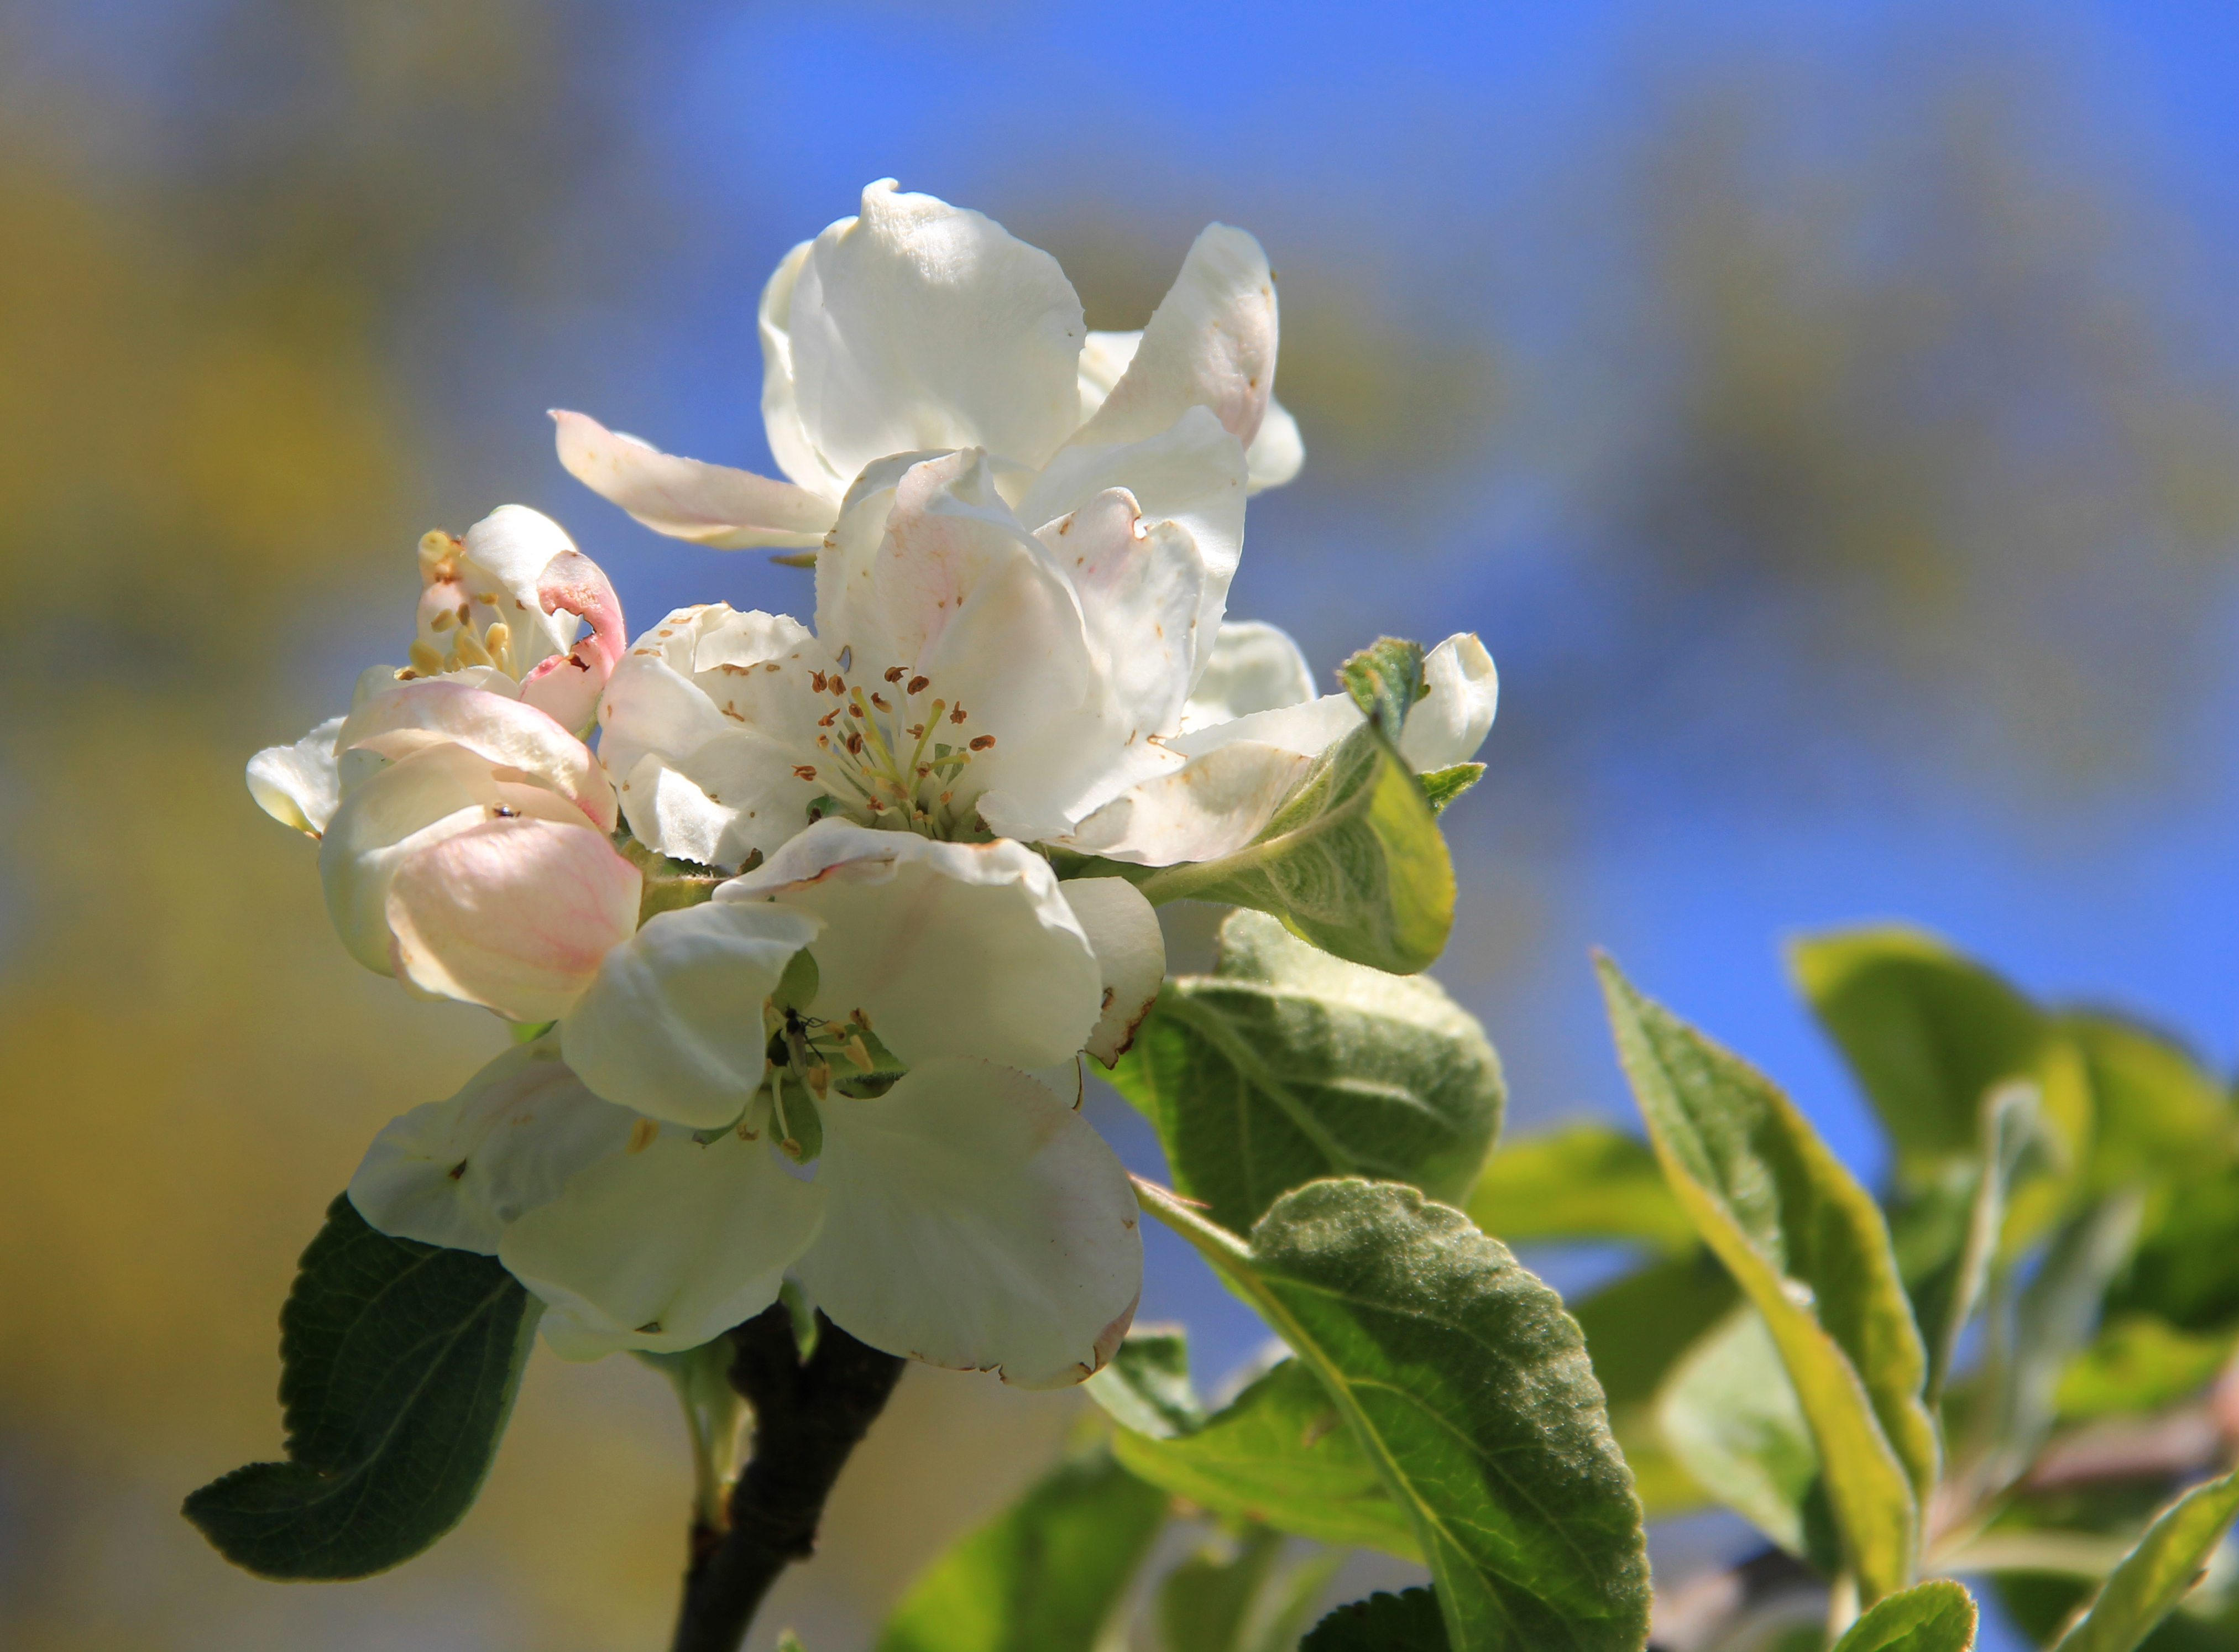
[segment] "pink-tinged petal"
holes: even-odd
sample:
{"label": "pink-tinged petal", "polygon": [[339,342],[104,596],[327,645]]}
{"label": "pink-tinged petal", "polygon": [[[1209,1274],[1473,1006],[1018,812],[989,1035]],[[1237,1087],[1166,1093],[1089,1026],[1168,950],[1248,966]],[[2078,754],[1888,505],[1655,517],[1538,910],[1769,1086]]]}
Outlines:
{"label": "pink-tinged petal", "polygon": [[794,836],[757,869],[718,888],[717,902],[774,900],[823,919],[826,927],[812,948],[820,969],[814,1014],[836,1022],[862,1010],[891,1050],[907,1064],[947,1055],[979,1055],[1030,1070],[1066,1060],[1083,1045],[1100,1013],[1102,981],[1093,951],[1046,860],[1017,842],[947,843],[827,818]]}
{"label": "pink-tinged petal", "polygon": [[570,550],[552,558],[540,576],[536,591],[540,605],[548,615],[564,612],[580,617],[591,629],[564,654],[556,654],[541,662],[522,680],[522,698],[574,733],[587,733],[595,718],[600,697],[627,647],[621,605],[601,568],[579,552]]}
{"label": "pink-tinged petal", "polygon": [[726,1126],[740,1118],[765,1075],[767,1038],[761,1010],[795,952],[813,943],[822,924],[808,913],[766,903],[710,903],[654,916],[601,959],[593,979],[561,1021],[560,1033],[568,1062],[599,1095],[654,1118],[702,1129]]}
{"label": "pink-tinged petal", "polygon": [[1172,289],[1154,312],[1126,369],[1093,416],[1083,424],[1073,440],[1081,444],[1139,441],[1166,429],[1189,406],[1207,406],[1229,432],[1248,447],[1259,431],[1272,388],[1277,355],[1278,311],[1273,277],[1260,244],[1246,232],[1218,223],[1208,226],[1195,241]]}
{"label": "pink-tinged petal", "polygon": [[1117,876],[1072,879],[1060,886],[1073,912],[1091,942],[1104,983],[1101,1014],[1082,1048],[1109,1069],[1132,1044],[1137,1028],[1159,992],[1166,969],[1163,933],[1153,906],[1133,885]]}
{"label": "pink-tinged petal", "polygon": [[[398,867],[422,846],[485,822],[515,816],[535,817],[585,831],[582,813],[568,799],[543,786],[498,778],[517,771],[495,769],[486,759],[458,745],[442,744],[419,750],[347,786],[320,845],[320,872],[329,912],[348,952],[365,966],[384,975],[392,972],[391,937],[387,917],[388,890]],[[377,762],[369,753],[342,753]]]}
{"label": "pink-tinged petal", "polygon": [[1219,746],[1158,778],[1133,787],[1087,815],[1063,842],[1077,851],[1135,864],[1158,866],[1214,859],[1246,846],[1267,826],[1312,760],[1304,753],[1245,740]]}
{"label": "pink-tinged petal", "polygon": [[1189,407],[1161,431],[1141,440],[1119,443],[1073,443],[1060,452],[1019,501],[1019,516],[1038,528],[1076,510],[1104,490],[1121,487],[1134,495],[1146,524],[1169,521],[1187,534],[1206,568],[1198,611],[1197,666],[1201,669],[1213,634],[1223,619],[1228,589],[1241,556],[1247,488],[1244,448],[1207,408]]}
{"label": "pink-tinged petal", "polygon": [[548,1036],[500,1054],[448,1100],[426,1104],[394,1120],[378,1134],[349,1183],[349,1198],[362,1216],[381,1233],[494,1256],[508,1224],[559,1197],[575,1173],[626,1146],[636,1116],[594,1095],[561,1059],[557,1036]]}
{"label": "pink-tinged petal", "polygon": [[613,787],[590,749],[544,711],[508,697],[447,680],[411,680],[369,699],[347,719],[336,736],[337,751],[366,750],[395,761],[442,744],[460,746],[500,768],[543,785],[572,801],[601,832],[611,832],[616,818]]}
{"label": "pink-tinged petal", "polygon": [[864,190],[859,216],[836,222],[818,237],[794,274],[783,322],[794,410],[827,475],[848,480],[875,460],[907,450],[983,446],[1025,465],[1039,466],[1068,437],[1079,419],[1076,364],[1086,328],[1079,300],[1053,258],[1016,240],[988,219],[924,195],[901,193],[887,179]]}
{"label": "pink-tinged petal", "polygon": [[1035,1389],[1084,1381],[1107,1361],[1132,1319],[1141,1286],[1139,1211],[1121,1163],[1078,1111],[1027,1074],[980,1061],[943,1060],[917,1066],[883,1097],[865,1102],[836,1098],[824,1108],[824,1147],[814,1184],[827,1198],[824,1228],[796,1267],[805,1290],[836,1324],[873,1346],[951,1369],[998,1370],[1008,1383]]}
{"label": "pink-tinged petal", "polygon": [[[455,554],[439,556],[435,568],[428,569],[429,546],[423,541],[423,570],[441,575],[443,582],[456,587],[475,603],[470,615],[479,628],[495,621],[505,623],[511,635],[514,673],[516,677],[553,654],[565,653],[575,641],[578,627],[575,616],[555,613],[540,603],[538,587],[544,571],[556,556],[580,554],[564,527],[541,513],[517,503],[502,506],[473,525],[455,544]],[[446,638],[423,627],[422,637],[441,652],[446,647]],[[423,598],[423,621],[432,617]]]}
{"label": "pink-tinged petal", "polygon": [[418,849],[402,862],[389,886],[386,906],[396,973],[427,992],[483,1005],[516,1021],[533,1024],[560,1018],[594,977],[605,953],[635,932],[642,882],[639,871],[589,827],[516,817],[487,821]]}
{"label": "pink-tinged petal", "polygon": [[633,436],[610,431],[588,415],[554,409],[559,458],[569,473],[656,532],[715,548],[812,547],[821,543],[833,516],[833,501],[800,487],[741,470],[668,454]]}
{"label": "pink-tinged petal", "polygon": [[1205,563],[1190,535],[1173,521],[1146,521],[1132,492],[1115,487],[1093,496],[1077,509],[1041,528],[1036,535],[1074,589],[1092,660],[1121,746],[1177,731],[1196,670],[1199,614],[1207,578]]}
{"label": "pink-tinged petal", "polygon": [[592,1359],[621,1347],[672,1352],[696,1347],[751,1317],[775,1300],[784,1273],[816,1236],[826,1201],[821,1190],[789,1176],[765,1140],[747,1141],[728,1131],[703,1146],[686,1128],[671,1124],[632,1151],[611,1153],[573,1178],[562,1197],[528,1212],[506,1229],[498,1254],[509,1271],[548,1305],[541,1327],[554,1351],[567,1359]]}

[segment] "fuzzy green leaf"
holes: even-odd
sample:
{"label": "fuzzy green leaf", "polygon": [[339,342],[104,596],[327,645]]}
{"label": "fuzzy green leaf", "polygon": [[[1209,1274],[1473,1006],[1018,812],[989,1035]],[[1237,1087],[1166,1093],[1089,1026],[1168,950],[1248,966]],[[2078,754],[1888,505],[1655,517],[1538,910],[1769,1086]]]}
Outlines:
{"label": "fuzzy green leaf", "polygon": [[1187,1238],[1301,1357],[1416,1529],[1454,1652],[1530,1646],[1537,1652],[1636,1652],[1644,1638],[1648,1589],[1638,1501],[1611,1436],[1578,1330],[1553,1293],[1454,1210],[1429,1202],[1414,1187],[1347,1179],[1316,1183],[1279,1198],[1244,1243],[1161,1190],[1139,1184],[1145,1207]]}
{"label": "fuzzy green leaf", "polygon": [[1962,1585],[1950,1580],[1936,1580],[1915,1586],[1880,1602],[1857,1620],[1837,1642],[1833,1652],[1969,1652],[1975,1643],[1978,1614],[1975,1602]]}
{"label": "fuzzy green leaf", "polygon": [[1939,1473],[1937,1431],[1922,1400],[1927,1359],[1877,1204],[1824,1146],[1798,1111],[1763,1075],[1637,992],[1606,959],[1599,971],[1621,1059],[1671,1185],[1704,1237],[1765,1318],[1812,1429],[1832,1508],[1864,1598],[1870,1602],[1910,1584],[1917,1562],[1919,1508]]}
{"label": "fuzzy green leaf", "polygon": [[1139,879],[1139,886],[1155,904],[1185,897],[1248,907],[1276,916],[1295,934],[1340,959],[1401,975],[1421,971],[1438,957],[1451,931],[1456,891],[1452,863],[1430,801],[1395,744],[1413,691],[1399,687],[1410,664],[1419,686],[1421,649],[1386,640],[1346,663],[1345,680],[1371,718],[1318,757],[1258,839],[1242,849],[1213,860],[1166,867]]}
{"label": "fuzzy green leaf", "polygon": [[282,1388],[288,1462],[251,1463],[192,1493],[183,1512],[229,1561],[261,1576],[286,1581],[363,1578],[422,1553],[458,1523],[475,1500],[510,1414],[541,1307],[494,1257],[389,1237],[375,1231],[341,1195],[304,1255],[282,1316]]}
{"label": "fuzzy green leaf", "polygon": [[2239,1510],[2239,1475],[2229,1475],[2196,1488],[2164,1510],[2110,1575],[2085,1613],[2063,1636],[2054,1652],[2132,1652],[2191,1589]]}
{"label": "fuzzy green leaf", "polygon": [[1166,1519],[1166,1496],[1101,1453],[1061,1463],[1007,1509],[955,1544],[916,1580],[888,1622],[876,1644],[877,1652],[1050,1652],[1050,1649],[1090,1647],[1116,1606]]}
{"label": "fuzzy green leaf", "polygon": [[1215,972],[1168,980],[1112,1080],[1156,1124],[1179,1191],[1209,1204],[1215,1221],[1241,1233],[1283,1192],[1320,1178],[1356,1174],[1411,1183],[1442,1199],[1458,1200],[1476,1176],[1497,1133],[1505,1098],[1499,1063],[1477,1022],[1430,979],[1394,976],[1341,961],[1298,940],[1263,913],[1239,911],[1224,921]]}
{"label": "fuzzy green leaf", "polygon": [[1700,1340],[1674,1368],[1658,1399],[1657,1414],[1663,1439],[1674,1457],[1700,1485],[1748,1519],[1782,1549],[1800,1557],[1814,1558],[1806,1508],[1820,1476],[1820,1464],[1809,1425],[1762,1315],[1744,1304]]}
{"label": "fuzzy green leaf", "polygon": [[1434,815],[1442,813],[1445,808],[1480,780],[1487,767],[1483,762],[1469,761],[1421,774],[1418,778]]}

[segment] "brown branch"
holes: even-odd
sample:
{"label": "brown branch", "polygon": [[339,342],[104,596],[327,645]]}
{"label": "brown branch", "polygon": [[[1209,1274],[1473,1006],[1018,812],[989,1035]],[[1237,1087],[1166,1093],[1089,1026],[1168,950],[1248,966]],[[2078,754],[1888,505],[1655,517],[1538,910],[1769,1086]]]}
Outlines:
{"label": "brown branch", "polygon": [[752,1453],[728,1501],[727,1532],[696,1526],[671,1652],[737,1652],[765,1595],[787,1565],[812,1556],[825,1503],[847,1458],[884,1408],[900,1374],[903,1360],[867,1347],[819,1315],[816,1343],[807,1361],[799,1357],[789,1311],[780,1304],[731,1332],[736,1350],[730,1381],[754,1409]]}

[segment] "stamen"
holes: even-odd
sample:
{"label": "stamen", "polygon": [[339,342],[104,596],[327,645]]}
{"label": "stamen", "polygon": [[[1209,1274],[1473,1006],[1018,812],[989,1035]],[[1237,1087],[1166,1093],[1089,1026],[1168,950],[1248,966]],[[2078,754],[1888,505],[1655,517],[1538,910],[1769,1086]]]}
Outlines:
{"label": "stamen", "polygon": [[435,614],[429,622],[431,631],[440,634],[457,622],[455,614],[450,609],[442,609]]}
{"label": "stamen", "polygon": [[410,646],[408,652],[413,668],[422,676],[433,676],[440,673],[443,668],[442,657],[432,645],[422,639],[415,639]]}
{"label": "stamen", "polygon": [[641,1116],[634,1122],[625,1152],[631,1157],[641,1154],[649,1147],[658,1137],[660,1130],[659,1122],[652,1118]]}
{"label": "stamen", "polygon": [[906,692],[912,695],[919,693],[929,686],[929,679],[922,674],[911,678],[907,684]]}
{"label": "stamen", "polygon": [[881,712],[891,713],[893,707],[881,695],[874,692],[870,697],[870,704]]}
{"label": "stamen", "polygon": [[960,701],[949,714],[949,720],[952,724],[960,725],[967,720],[967,713]]}
{"label": "stamen", "polygon": [[797,765],[793,767],[793,772],[796,778],[805,781],[814,781],[817,777],[817,772],[814,766],[810,765]]}
{"label": "stamen", "polygon": [[906,668],[896,665],[888,668],[883,674],[884,680],[890,684],[901,681],[906,674]]}
{"label": "stamen", "polygon": [[969,743],[970,749],[975,752],[985,751],[995,746],[997,738],[991,734],[986,734],[973,738]]}

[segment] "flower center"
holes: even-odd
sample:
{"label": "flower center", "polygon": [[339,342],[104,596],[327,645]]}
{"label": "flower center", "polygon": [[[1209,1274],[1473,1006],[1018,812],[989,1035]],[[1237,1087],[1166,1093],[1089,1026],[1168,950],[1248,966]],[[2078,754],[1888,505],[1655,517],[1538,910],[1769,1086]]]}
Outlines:
{"label": "flower center", "polygon": [[840,671],[810,673],[811,692],[830,695],[838,702],[818,720],[817,746],[829,761],[796,767],[799,777],[839,783],[811,807],[812,819],[836,813],[874,827],[911,830],[928,838],[954,839],[984,836],[972,806],[978,789],[967,788],[962,778],[975,757],[994,748],[994,735],[970,732],[970,713],[960,701],[933,695],[931,679],[899,666],[887,667],[873,688],[845,680],[850,654],[843,649]]}
{"label": "flower center", "polygon": [[423,589],[417,616],[417,634],[409,651],[409,665],[397,673],[400,681],[438,675],[471,667],[492,667],[517,680],[522,674],[510,627],[499,616],[499,592],[471,589],[462,539],[441,530],[430,530],[421,541],[418,550]]}

